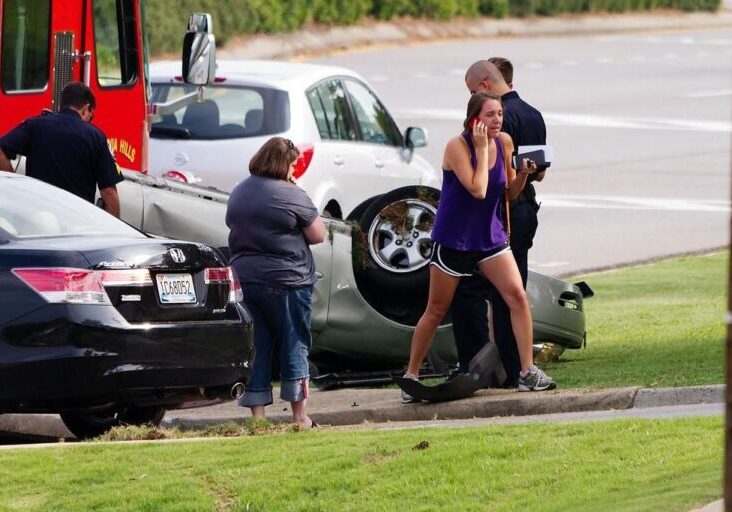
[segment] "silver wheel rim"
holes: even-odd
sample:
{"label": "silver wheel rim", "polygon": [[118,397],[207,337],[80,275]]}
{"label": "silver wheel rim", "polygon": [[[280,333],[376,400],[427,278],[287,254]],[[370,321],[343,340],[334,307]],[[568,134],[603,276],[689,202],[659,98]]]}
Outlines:
{"label": "silver wheel rim", "polygon": [[[368,233],[369,253],[374,262],[381,268],[394,273],[408,273],[413,272],[428,265],[432,251],[431,233],[436,211],[434,206],[424,201],[417,199],[404,199],[392,203],[384,207],[372,222]],[[400,203],[406,203],[407,216],[411,218],[411,222],[407,222],[400,228],[381,216],[382,212]]]}

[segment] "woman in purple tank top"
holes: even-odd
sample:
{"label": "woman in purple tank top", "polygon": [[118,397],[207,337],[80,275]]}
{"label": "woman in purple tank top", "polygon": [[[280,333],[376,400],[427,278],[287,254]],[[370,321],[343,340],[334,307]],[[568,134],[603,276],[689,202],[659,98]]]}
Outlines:
{"label": "woman in purple tank top", "polygon": [[[429,349],[437,328],[450,307],[460,277],[479,272],[495,286],[510,309],[512,326],[518,347],[522,370],[519,379],[519,391],[539,391],[556,387],[554,381],[533,365],[533,339],[531,310],[515,260],[510,250],[504,215],[506,191],[510,197],[518,195],[526,179],[525,175],[518,179],[511,163],[513,143],[509,135],[500,131],[503,118],[502,104],[499,96],[489,93],[477,93],[469,100],[466,119],[463,124],[465,131],[448,142],[444,151],[442,192],[432,234],[435,243],[430,268],[430,284],[428,304],[413,333],[409,364],[405,377],[417,380],[420,366]],[[414,400],[402,390],[402,398],[406,403]]]}

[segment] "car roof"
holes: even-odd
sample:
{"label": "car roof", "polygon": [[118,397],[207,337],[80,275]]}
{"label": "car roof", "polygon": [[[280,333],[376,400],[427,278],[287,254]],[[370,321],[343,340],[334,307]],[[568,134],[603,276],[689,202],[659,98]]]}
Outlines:
{"label": "car roof", "polygon": [[[216,79],[225,79],[225,83],[229,83],[237,85],[266,85],[286,89],[299,86],[305,88],[328,77],[337,76],[348,76],[366,82],[359,74],[346,68],[331,66],[270,60],[217,60]],[[150,75],[152,83],[169,82],[181,76],[181,61],[159,61],[150,64]]]}

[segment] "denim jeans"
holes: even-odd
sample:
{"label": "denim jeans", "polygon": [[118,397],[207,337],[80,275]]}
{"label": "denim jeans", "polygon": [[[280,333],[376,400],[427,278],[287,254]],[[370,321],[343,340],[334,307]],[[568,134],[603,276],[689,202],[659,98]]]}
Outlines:
{"label": "denim jeans", "polygon": [[307,387],[309,375],[308,353],[311,345],[310,324],[313,286],[294,288],[279,288],[258,284],[249,283],[244,285],[244,300],[253,317],[254,359],[251,375],[244,394],[238,404],[242,406],[268,405],[273,402],[272,393],[272,363],[273,353],[276,346],[280,355],[281,399],[290,402],[299,402],[307,397]]}

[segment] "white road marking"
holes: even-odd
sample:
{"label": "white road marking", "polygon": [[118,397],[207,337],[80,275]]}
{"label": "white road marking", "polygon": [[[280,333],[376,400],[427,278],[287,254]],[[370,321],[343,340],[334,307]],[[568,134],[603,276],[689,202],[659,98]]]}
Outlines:
{"label": "white road marking", "polygon": [[569,195],[540,194],[537,199],[543,207],[559,208],[603,209],[614,210],[643,210],[704,213],[722,213],[729,214],[732,210],[730,202],[725,200],[666,198],[613,196]]}
{"label": "white road marking", "polygon": [[[546,112],[542,114],[548,126],[611,128],[645,130],[663,130],[726,133],[732,133],[732,122],[725,121],[700,120],[665,118],[647,118],[615,117],[584,114],[571,114]],[[464,119],[464,111],[456,109],[435,109],[418,108],[414,109],[404,109],[393,111],[398,118],[412,119],[429,119],[449,121]]]}
{"label": "white road marking", "polygon": [[557,261],[551,262],[537,262],[530,259],[528,261],[529,267],[534,268],[539,267],[548,269],[553,268],[557,268],[567,266],[571,264],[571,262]]}
{"label": "white road marking", "polygon": [[689,98],[705,98],[723,96],[727,96],[732,95],[732,89],[721,89],[723,90],[705,91],[701,91],[682,95],[682,97]]}

